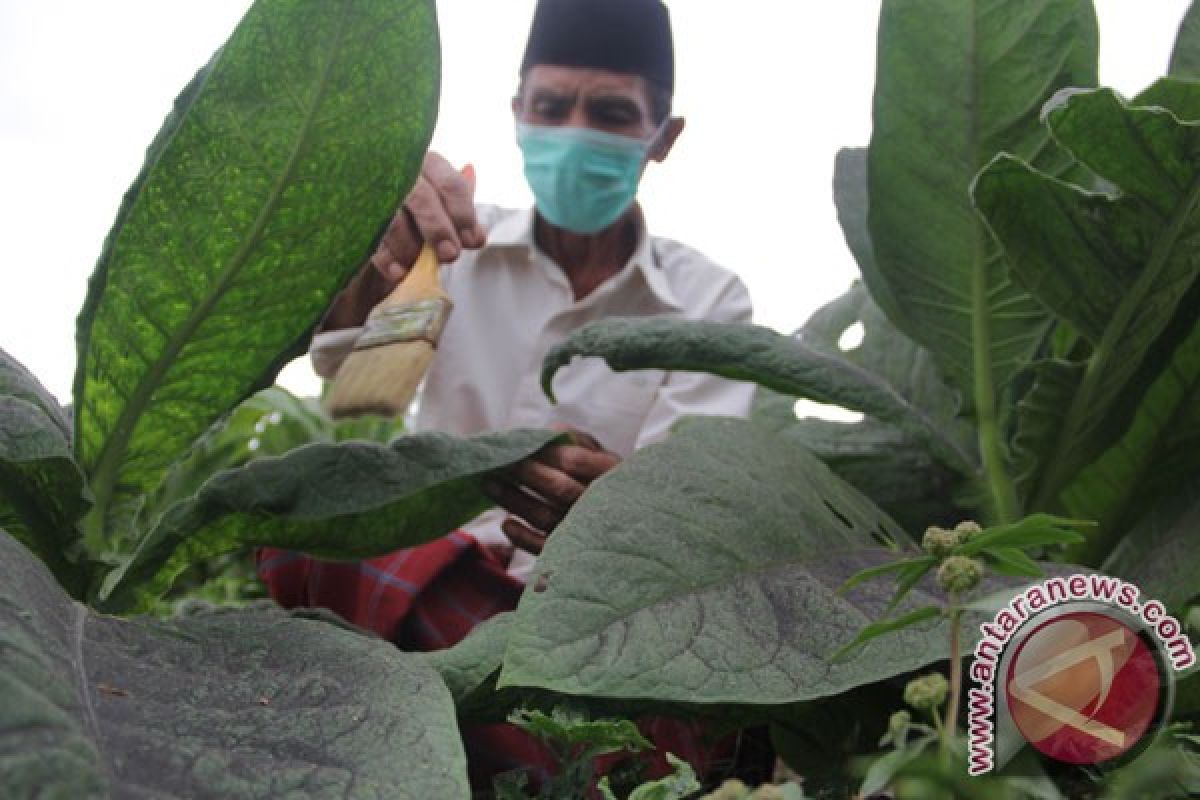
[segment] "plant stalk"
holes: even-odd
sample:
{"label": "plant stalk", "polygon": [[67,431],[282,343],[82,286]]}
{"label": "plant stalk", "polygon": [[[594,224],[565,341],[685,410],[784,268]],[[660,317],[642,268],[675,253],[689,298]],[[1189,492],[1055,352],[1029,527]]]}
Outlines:
{"label": "plant stalk", "polygon": [[963,679],[962,670],[961,637],[961,625],[962,609],[955,603],[950,607],[949,617],[951,630],[950,693],[945,711],[944,734],[943,740],[947,745],[956,736],[956,730],[958,710],[961,699],[961,691]]}

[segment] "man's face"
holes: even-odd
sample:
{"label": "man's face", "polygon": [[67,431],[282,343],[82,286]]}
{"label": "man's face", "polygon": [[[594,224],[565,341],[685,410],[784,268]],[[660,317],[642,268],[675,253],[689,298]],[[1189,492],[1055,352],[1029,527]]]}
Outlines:
{"label": "man's face", "polygon": [[654,121],[647,87],[642,77],[598,69],[544,65],[535,65],[526,73],[521,94],[513,100],[513,110],[519,122],[533,125],[583,127],[641,139],[647,139],[658,127]]}

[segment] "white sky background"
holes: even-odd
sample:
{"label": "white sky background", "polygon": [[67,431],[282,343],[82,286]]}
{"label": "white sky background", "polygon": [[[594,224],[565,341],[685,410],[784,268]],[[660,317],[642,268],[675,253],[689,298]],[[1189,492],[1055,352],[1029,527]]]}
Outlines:
{"label": "white sky background", "polygon": [[[668,162],[649,169],[640,196],[652,231],[684,241],[739,273],[751,289],[758,323],[791,332],[817,307],[841,293],[857,273],[837,223],[830,189],[837,148],[868,143],[878,0],[803,2],[796,0],[669,0],[676,35],[677,63],[676,112],[689,121]],[[142,164],[144,151],[183,85],[225,39],[250,2],[246,0],[0,0],[0,345],[28,366],[61,401],[68,402],[75,360],[74,322],[99,251],[123,193]],[[456,163],[473,162],[478,170],[478,200],[525,206],[532,201],[522,177],[509,106],[534,0],[439,0],[443,53],[442,100],[434,147]],[[1133,94],[1163,73],[1188,0],[1096,0],[1101,32],[1101,82]],[[301,394],[316,394],[318,384],[303,360],[287,368],[280,382]]]}

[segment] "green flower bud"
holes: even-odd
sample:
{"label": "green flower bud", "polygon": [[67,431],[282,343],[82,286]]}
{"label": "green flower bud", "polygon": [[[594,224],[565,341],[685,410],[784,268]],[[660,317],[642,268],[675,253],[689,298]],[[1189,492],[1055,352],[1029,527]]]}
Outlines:
{"label": "green flower bud", "polygon": [[939,567],[936,574],[938,585],[945,591],[952,594],[957,594],[969,591],[979,585],[983,577],[984,565],[980,560],[965,556],[948,556]]}
{"label": "green flower bud", "polygon": [[888,726],[888,732],[897,742],[911,723],[911,714],[906,710],[900,710],[895,712],[890,716]]}
{"label": "green flower bud", "polygon": [[927,554],[940,558],[945,556],[960,543],[958,535],[953,531],[949,531],[936,526],[931,526],[926,529],[922,541],[922,547]]}
{"label": "green flower bud", "polygon": [[970,540],[983,531],[983,529],[977,522],[970,520],[965,520],[960,522],[955,526],[954,531],[958,534],[959,542],[964,543]]}
{"label": "green flower bud", "polygon": [[949,688],[948,681],[941,673],[931,673],[911,680],[906,686],[904,692],[904,701],[909,705],[918,710],[935,710],[945,701]]}

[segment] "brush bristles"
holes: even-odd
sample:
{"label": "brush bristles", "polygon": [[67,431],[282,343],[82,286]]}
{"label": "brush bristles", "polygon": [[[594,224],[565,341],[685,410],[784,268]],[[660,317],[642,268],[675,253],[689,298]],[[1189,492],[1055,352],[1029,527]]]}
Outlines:
{"label": "brush bristles", "polygon": [[429,342],[419,340],[397,343],[353,351],[339,369],[326,404],[329,412],[334,419],[369,414],[397,417],[406,411],[434,355],[434,348]]}

